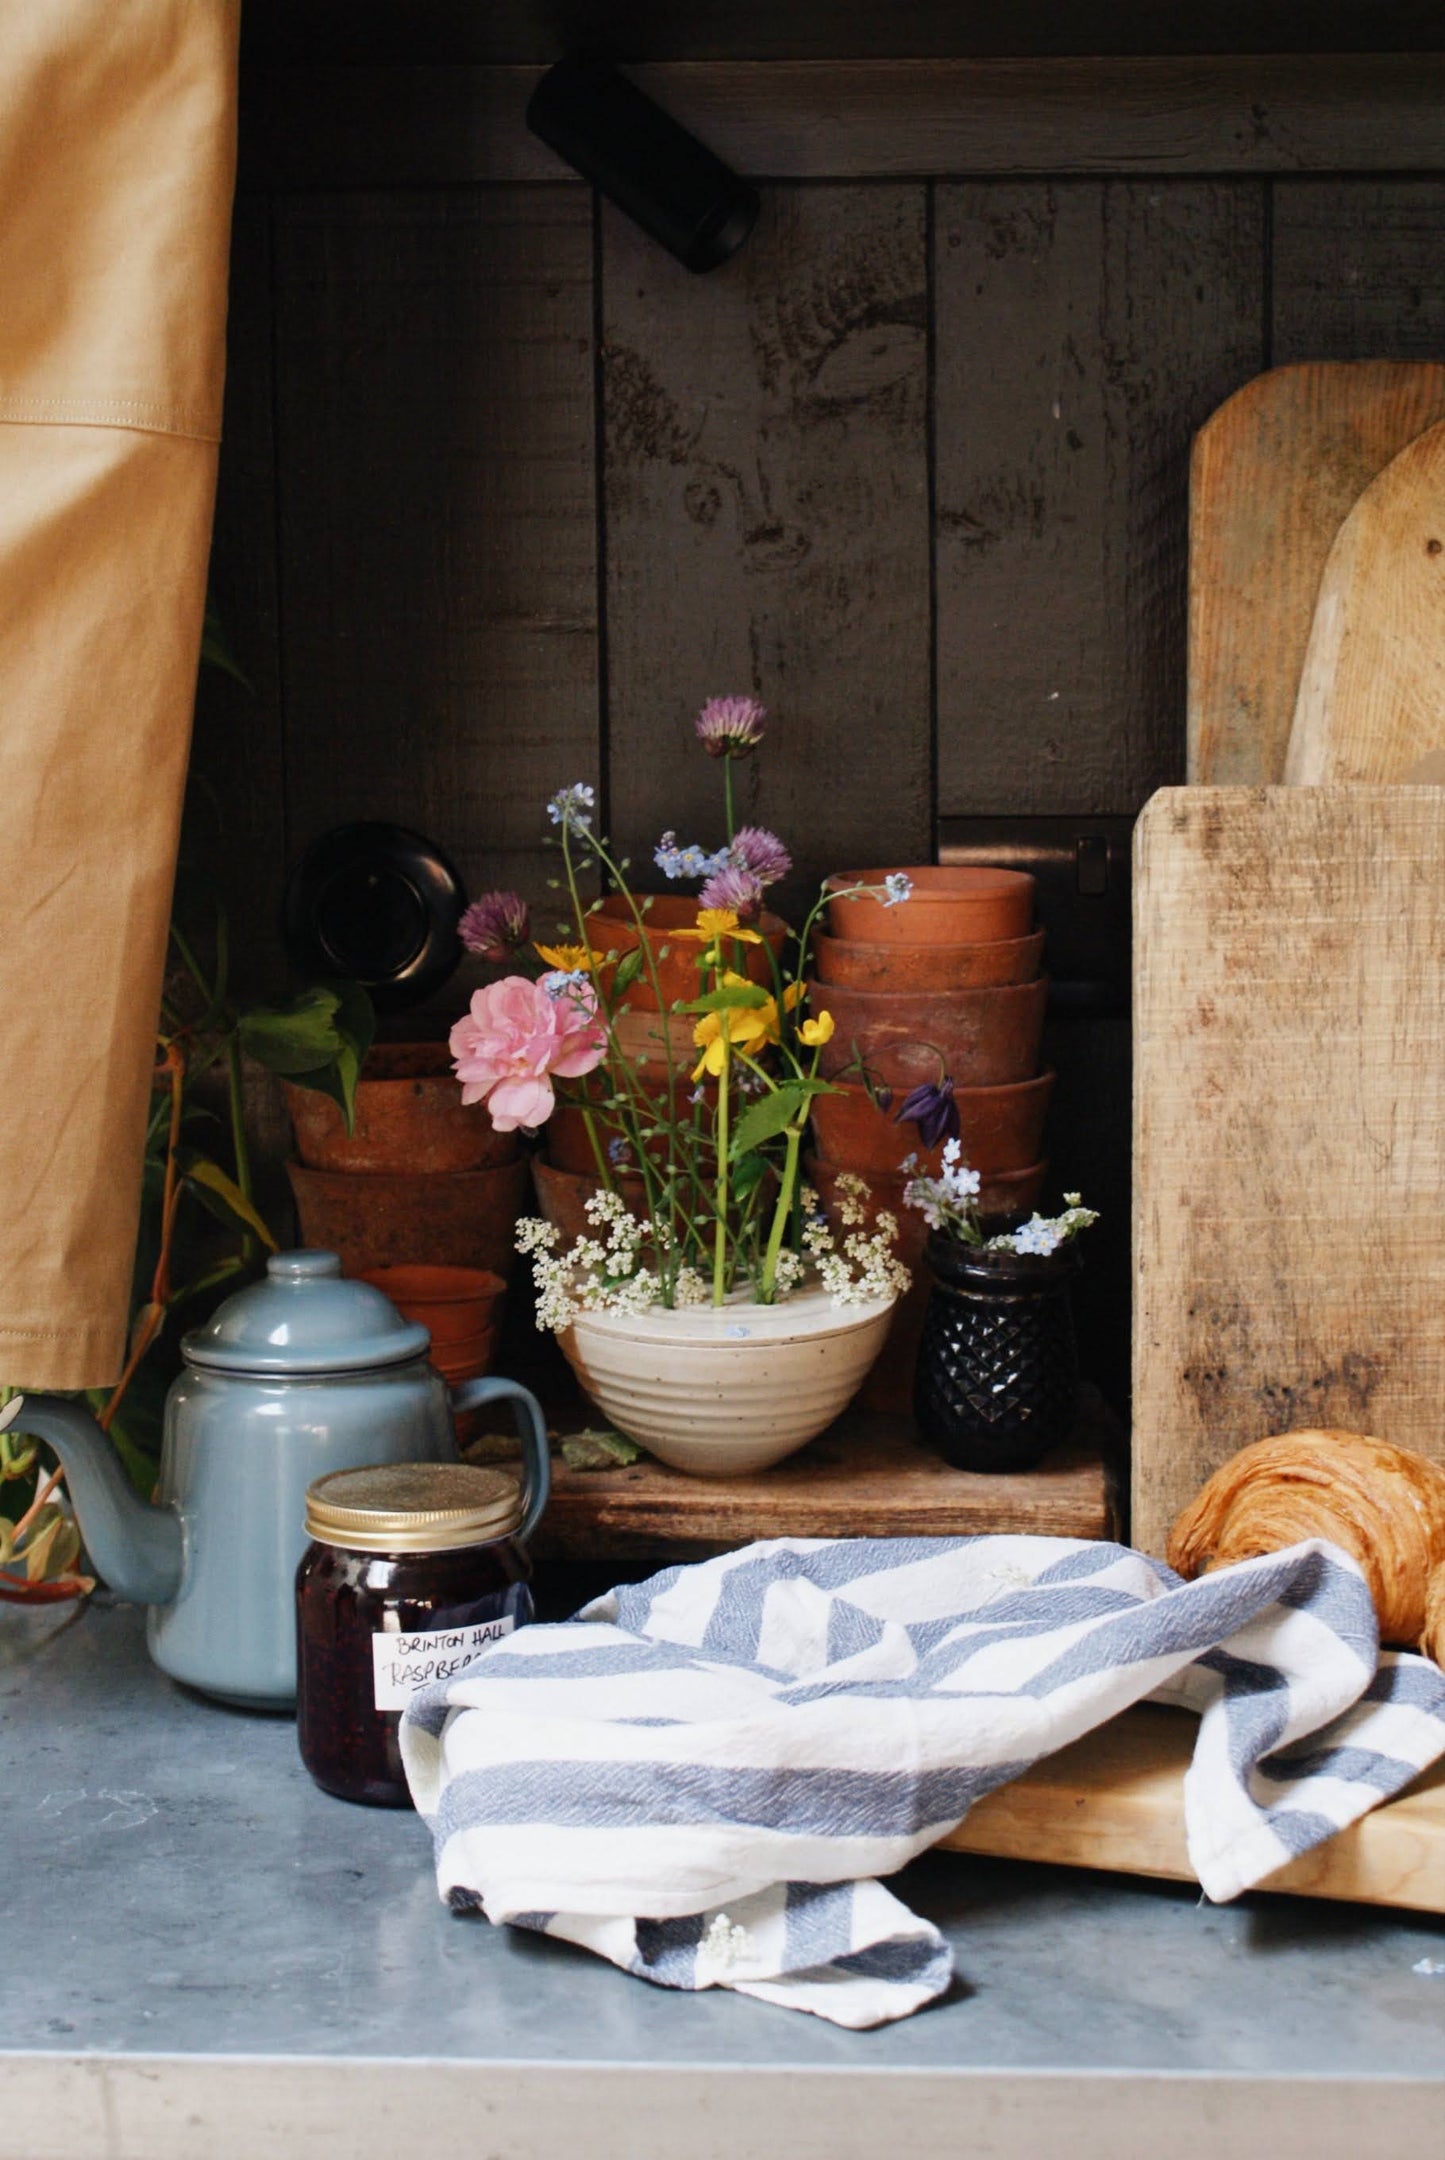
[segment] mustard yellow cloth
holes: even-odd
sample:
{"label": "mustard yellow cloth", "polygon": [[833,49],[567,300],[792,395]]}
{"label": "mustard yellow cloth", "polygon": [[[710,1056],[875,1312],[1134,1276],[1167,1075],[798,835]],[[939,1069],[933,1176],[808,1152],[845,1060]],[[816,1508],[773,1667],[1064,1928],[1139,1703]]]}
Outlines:
{"label": "mustard yellow cloth", "polygon": [[35,1388],[102,1385],[122,1363],[157,1015],[202,621],[221,414],[239,0],[7,0],[0,8],[0,1382]]}

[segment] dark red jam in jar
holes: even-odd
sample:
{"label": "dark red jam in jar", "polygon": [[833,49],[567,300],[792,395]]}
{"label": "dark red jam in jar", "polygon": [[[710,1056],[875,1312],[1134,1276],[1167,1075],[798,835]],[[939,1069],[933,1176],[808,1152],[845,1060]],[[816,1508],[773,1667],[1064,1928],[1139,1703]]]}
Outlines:
{"label": "dark red jam in jar", "polygon": [[387,1464],[335,1473],[316,1481],[308,1490],[306,1527],[312,1539],[297,1574],[298,1734],[301,1756],[317,1785],[341,1798],[373,1805],[409,1805],[398,1737],[402,1709],[420,1687],[464,1671],[491,1643],[532,1619],[528,1560],[516,1536],[524,1503],[515,1479],[503,1472],[460,1464]]}

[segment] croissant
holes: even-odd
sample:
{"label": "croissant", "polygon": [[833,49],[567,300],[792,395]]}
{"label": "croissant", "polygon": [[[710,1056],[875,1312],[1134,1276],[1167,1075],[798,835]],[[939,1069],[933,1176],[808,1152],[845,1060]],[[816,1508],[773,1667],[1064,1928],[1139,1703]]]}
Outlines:
{"label": "croissant", "polygon": [[1436,1566],[1428,1584],[1425,1605],[1425,1623],[1420,1648],[1438,1664],[1445,1666],[1445,1565]]}
{"label": "croissant", "polygon": [[1402,1645],[1426,1645],[1428,1624],[1430,1655],[1445,1654],[1445,1467],[1377,1438],[1332,1430],[1301,1430],[1268,1437],[1244,1448],[1216,1472],[1174,1524],[1167,1546],[1168,1563],[1186,1577],[1317,1536],[1342,1548],[1361,1566],[1376,1608],[1382,1641]]}

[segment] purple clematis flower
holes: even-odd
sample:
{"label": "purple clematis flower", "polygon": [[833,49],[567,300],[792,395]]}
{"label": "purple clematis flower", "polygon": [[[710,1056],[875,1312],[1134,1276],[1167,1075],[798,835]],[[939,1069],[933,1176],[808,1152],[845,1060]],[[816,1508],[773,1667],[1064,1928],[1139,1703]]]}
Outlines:
{"label": "purple clematis flower", "polygon": [[924,1145],[931,1148],[944,1139],[957,1139],[960,1132],[960,1117],[951,1078],[945,1076],[940,1081],[917,1086],[908,1093],[894,1114],[894,1122],[914,1122]]}

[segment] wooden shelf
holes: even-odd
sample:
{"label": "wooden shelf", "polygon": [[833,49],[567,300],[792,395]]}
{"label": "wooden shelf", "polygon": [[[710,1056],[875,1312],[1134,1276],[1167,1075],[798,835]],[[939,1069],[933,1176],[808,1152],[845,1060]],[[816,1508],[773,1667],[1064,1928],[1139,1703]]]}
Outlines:
{"label": "wooden shelf", "polygon": [[783,1536],[955,1536],[1009,1531],[1097,1539],[1118,1533],[1114,1483],[1092,1429],[1029,1473],[983,1475],[956,1471],[922,1447],[908,1421],[855,1410],[800,1453],[766,1472],[734,1480],[696,1479],[648,1459],[623,1469],[578,1473],[554,1458],[552,1500],[533,1543],[538,1561],[574,1565],[646,1563],[657,1566],[694,1560],[756,1539]]}
{"label": "wooden shelf", "polygon": [[[940,1842],[945,1849],[1005,1858],[1048,1862],[1193,1882],[1185,1837],[1183,1787],[1197,1732],[1197,1719],[1179,1710],[1144,1704],[1131,1709],[977,1802],[960,1826]],[[1380,1806],[1316,1849],[1290,1862],[1259,1887],[1269,1890],[1437,1912],[1445,1910],[1445,1765],[1436,1764],[1393,1802]]]}

